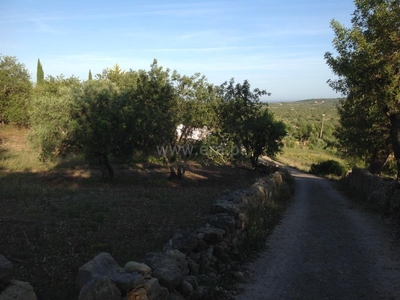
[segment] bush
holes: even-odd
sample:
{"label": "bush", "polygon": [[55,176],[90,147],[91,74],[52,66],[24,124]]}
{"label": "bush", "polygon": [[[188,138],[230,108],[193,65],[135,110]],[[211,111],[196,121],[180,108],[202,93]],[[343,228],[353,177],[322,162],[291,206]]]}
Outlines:
{"label": "bush", "polygon": [[345,167],[343,166],[338,162],[334,160],[325,160],[327,161],[323,161],[316,164],[312,164],[311,166],[310,173],[323,176],[324,175],[330,175],[341,176],[345,175],[346,171]]}

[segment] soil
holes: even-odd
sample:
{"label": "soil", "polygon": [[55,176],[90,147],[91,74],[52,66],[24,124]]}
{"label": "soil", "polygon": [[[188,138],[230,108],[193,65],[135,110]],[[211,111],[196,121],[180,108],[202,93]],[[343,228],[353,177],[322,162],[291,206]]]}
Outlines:
{"label": "soil", "polygon": [[258,259],[248,266],[248,270],[251,274],[248,283],[240,285],[244,292],[237,296],[236,300],[253,299],[350,299],[400,299],[400,245],[389,225],[382,221],[380,216],[374,215],[361,211],[335,189],[335,183],[318,177],[292,170],[292,174],[296,177],[296,188],[295,199],[287,211],[285,216],[268,239],[267,248]]}
{"label": "soil", "polygon": [[39,299],[66,300],[79,298],[75,283],[78,268],[101,252],[109,252],[122,267],[129,260],[140,261],[146,253],[161,251],[171,235],[179,229],[198,227],[203,222],[203,218],[210,210],[211,204],[220,196],[229,191],[247,187],[256,181],[260,175],[246,166],[206,166],[192,163],[183,180],[168,181],[169,169],[155,164],[136,164],[132,166],[116,166],[115,180],[101,180],[101,173],[84,168],[58,168],[50,171],[32,172],[13,172],[0,170],[0,252],[15,265],[15,278],[31,283]]}

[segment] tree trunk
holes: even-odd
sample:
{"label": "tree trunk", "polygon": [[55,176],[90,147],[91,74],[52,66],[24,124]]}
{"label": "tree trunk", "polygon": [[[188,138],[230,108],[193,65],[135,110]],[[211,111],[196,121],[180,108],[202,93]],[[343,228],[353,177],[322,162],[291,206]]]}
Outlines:
{"label": "tree trunk", "polygon": [[390,120],[391,127],[390,130],[391,140],[397,167],[397,181],[399,184],[400,178],[400,115],[393,114],[389,116]]}
{"label": "tree trunk", "polygon": [[100,154],[99,157],[99,163],[101,170],[103,178],[114,178],[114,171],[112,166],[109,160],[108,159],[107,155],[103,154]]}
{"label": "tree trunk", "polygon": [[254,153],[250,158],[251,163],[254,168],[255,169],[256,169],[258,162],[258,155],[257,157]]}

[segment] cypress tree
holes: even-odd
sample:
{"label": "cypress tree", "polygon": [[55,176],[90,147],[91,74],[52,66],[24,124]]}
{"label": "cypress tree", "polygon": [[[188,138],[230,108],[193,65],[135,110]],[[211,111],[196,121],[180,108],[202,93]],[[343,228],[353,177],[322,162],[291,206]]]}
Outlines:
{"label": "cypress tree", "polygon": [[40,61],[40,59],[38,59],[37,68],[37,84],[39,84],[43,82],[44,80],[44,73],[42,65]]}
{"label": "cypress tree", "polygon": [[89,71],[88,80],[92,80],[92,73],[90,69]]}

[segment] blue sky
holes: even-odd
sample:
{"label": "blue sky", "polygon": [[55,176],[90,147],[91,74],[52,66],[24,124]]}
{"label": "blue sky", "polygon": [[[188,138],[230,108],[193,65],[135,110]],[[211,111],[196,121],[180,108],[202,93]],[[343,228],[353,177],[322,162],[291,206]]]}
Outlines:
{"label": "blue sky", "polygon": [[185,75],[190,75],[199,72],[206,76],[210,82],[218,85],[233,77],[238,82],[248,79],[253,88],[265,89],[273,94],[266,101],[283,101],[335,97],[339,96],[325,82],[330,78],[334,78],[323,57],[326,51],[333,51],[332,46],[333,33],[328,22],[333,18],[348,26],[354,7],[353,0],[334,0],[238,1],[215,0],[211,1],[160,0],[152,1],[70,1],[0,0],[0,54],[14,56],[29,69],[32,80],[36,80],[36,60],[40,58],[45,74],[56,76],[62,74],[68,77],[74,75],[83,80],[87,79],[89,68],[94,75],[118,63],[122,69],[148,69],[155,57],[160,65]]}

